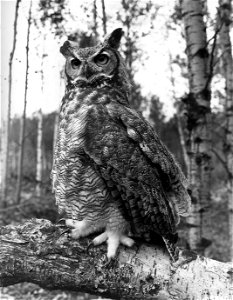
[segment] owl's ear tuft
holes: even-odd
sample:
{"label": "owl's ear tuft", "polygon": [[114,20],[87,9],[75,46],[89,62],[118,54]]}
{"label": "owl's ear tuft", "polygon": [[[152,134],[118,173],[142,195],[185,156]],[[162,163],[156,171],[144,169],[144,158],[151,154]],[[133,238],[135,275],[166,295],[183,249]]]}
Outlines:
{"label": "owl's ear tuft", "polygon": [[63,45],[64,46],[60,47],[60,52],[65,56],[69,56],[72,52],[72,48],[73,50],[76,46],[77,48],[77,43],[67,40]]}
{"label": "owl's ear tuft", "polygon": [[123,28],[119,28],[117,29],[116,29],[108,36],[107,37],[104,41],[104,45],[105,44],[111,47],[112,48],[118,49],[119,48],[121,39],[124,33],[122,29]]}

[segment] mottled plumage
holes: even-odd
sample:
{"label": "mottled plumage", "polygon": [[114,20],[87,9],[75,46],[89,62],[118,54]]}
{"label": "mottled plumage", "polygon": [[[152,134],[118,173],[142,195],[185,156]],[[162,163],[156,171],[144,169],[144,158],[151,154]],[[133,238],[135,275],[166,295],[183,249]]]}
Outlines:
{"label": "mottled plumage", "polygon": [[76,43],[68,41],[61,47],[61,52],[66,58],[67,91],[62,101],[58,134],[52,176],[56,200],[60,212],[65,211],[67,218],[66,224],[73,227],[72,235],[75,239],[96,232],[103,232],[92,241],[96,244],[108,241],[108,258],[115,256],[119,243],[129,246],[133,244],[132,236],[140,236],[149,241],[154,232],[162,236],[172,257],[175,258],[176,226],[179,221],[179,215],[187,216],[190,206],[190,198],[187,192],[187,182],[181,170],[171,154],[163,144],[151,127],[140,114],[130,107],[128,100],[129,83],[126,70],[122,59],[117,49],[122,35],[122,29],[116,29],[103,43],[94,47],[80,49]]}

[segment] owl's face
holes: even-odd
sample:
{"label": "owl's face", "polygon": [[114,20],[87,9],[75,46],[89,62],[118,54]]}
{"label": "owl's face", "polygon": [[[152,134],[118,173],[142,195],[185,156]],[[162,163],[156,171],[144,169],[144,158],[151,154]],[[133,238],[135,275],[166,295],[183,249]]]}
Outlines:
{"label": "owl's face", "polygon": [[113,82],[117,82],[117,77],[119,74],[120,60],[120,56],[117,50],[119,46],[121,38],[123,33],[121,29],[117,29],[112,32],[112,34],[105,39],[104,42],[94,47],[80,48],[76,42],[66,41],[60,50],[62,54],[66,57],[66,65],[65,69],[67,77],[68,83],[76,87],[86,88],[93,87],[100,87],[104,86]]}

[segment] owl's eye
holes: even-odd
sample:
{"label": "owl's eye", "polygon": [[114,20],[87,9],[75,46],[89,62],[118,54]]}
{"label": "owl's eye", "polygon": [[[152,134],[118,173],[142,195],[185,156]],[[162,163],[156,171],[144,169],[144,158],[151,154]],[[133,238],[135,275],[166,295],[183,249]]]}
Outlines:
{"label": "owl's eye", "polygon": [[95,63],[99,66],[102,66],[107,64],[109,60],[109,59],[108,55],[102,53],[102,54],[97,55],[94,59]]}
{"label": "owl's eye", "polygon": [[76,69],[77,68],[80,66],[81,62],[79,59],[75,58],[71,60],[71,64],[72,68]]}

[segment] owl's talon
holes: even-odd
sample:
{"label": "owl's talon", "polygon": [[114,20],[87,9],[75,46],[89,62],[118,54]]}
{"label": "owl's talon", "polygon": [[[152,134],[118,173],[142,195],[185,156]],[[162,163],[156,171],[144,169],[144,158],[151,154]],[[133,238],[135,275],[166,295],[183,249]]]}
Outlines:
{"label": "owl's talon", "polygon": [[66,220],[65,218],[62,218],[58,220],[56,224],[58,224],[59,226],[59,224],[63,225],[67,224],[66,223],[65,224]]}
{"label": "owl's talon", "polygon": [[60,235],[62,235],[68,232],[70,232],[70,228],[67,227],[65,223],[66,220],[63,218],[61,219],[59,219],[56,224],[57,227],[61,230],[63,230]]}
{"label": "owl's talon", "polygon": [[66,220],[63,218],[59,219],[56,223],[56,226],[60,228],[67,228],[67,226],[65,222]]}
{"label": "owl's talon", "polygon": [[66,233],[68,233],[68,237],[70,233],[70,229],[68,228],[66,229],[65,230],[61,232],[60,236]]}
{"label": "owl's talon", "polygon": [[86,250],[86,251],[89,256],[90,252],[90,248],[95,246],[94,245],[93,241],[92,240],[91,242],[89,242],[87,247]]}
{"label": "owl's talon", "polygon": [[111,268],[115,267],[116,263],[117,263],[117,259],[112,257],[110,259],[105,253],[104,256],[103,255],[100,259],[99,267],[102,268]]}
{"label": "owl's talon", "polygon": [[56,227],[60,229],[61,230],[70,230],[70,228],[66,227],[68,226],[62,225],[57,224]]}
{"label": "owl's talon", "polygon": [[112,268],[116,266],[117,260],[116,258],[108,258],[107,262],[103,265],[104,268],[108,268],[106,267],[111,268]]}

